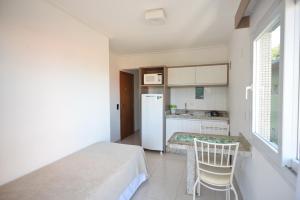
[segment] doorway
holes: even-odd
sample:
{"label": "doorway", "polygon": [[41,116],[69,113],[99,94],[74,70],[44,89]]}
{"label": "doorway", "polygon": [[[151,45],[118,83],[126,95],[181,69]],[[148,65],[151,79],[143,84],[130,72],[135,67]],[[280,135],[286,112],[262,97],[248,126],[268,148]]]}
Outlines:
{"label": "doorway", "polygon": [[120,71],[120,122],[121,140],[133,134],[134,132],[134,75],[126,72]]}
{"label": "doorway", "polygon": [[140,96],[140,78],[139,69],[130,69],[126,70],[122,70],[120,73],[120,131],[120,142],[122,143],[136,145],[141,145],[141,138],[140,129],[141,125]]}

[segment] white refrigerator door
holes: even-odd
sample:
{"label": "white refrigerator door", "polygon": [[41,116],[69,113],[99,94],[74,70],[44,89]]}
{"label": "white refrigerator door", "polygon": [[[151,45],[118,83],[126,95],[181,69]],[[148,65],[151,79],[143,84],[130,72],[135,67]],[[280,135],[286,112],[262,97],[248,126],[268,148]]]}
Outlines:
{"label": "white refrigerator door", "polygon": [[161,94],[142,94],[142,144],[143,148],[151,150],[163,151],[163,95]]}

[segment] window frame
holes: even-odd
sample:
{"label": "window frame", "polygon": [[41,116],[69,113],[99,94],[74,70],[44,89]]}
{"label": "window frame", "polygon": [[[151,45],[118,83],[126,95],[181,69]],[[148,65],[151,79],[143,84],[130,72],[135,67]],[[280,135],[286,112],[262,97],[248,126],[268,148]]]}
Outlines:
{"label": "window frame", "polygon": [[[281,122],[280,124],[281,119],[279,116],[278,122],[279,120],[279,125],[278,130],[279,128],[278,137],[278,144],[276,148],[275,145],[272,145],[272,142],[268,141],[259,134],[261,133],[255,132],[256,127],[256,123],[255,116],[256,116],[255,111],[257,111],[256,100],[256,98],[254,98],[256,94],[256,89],[255,91],[256,86],[255,84],[256,76],[257,72],[255,72],[257,68],[256,63],[256,59],[257,43],[260,38],[267,32],[275,27],[279,25],[280,27],[281,35],[282,33],[281,17],[279,13],[274,13],[275,16],[263,30],[258,29],[262,31],[253,39],[252,44],[253,49],[252,47],[253,54],[252,59],[253,57],[253,63],[252,67],[253,67],[252,73],[253,73],[252,79],[253,83],[252,89],[253,93],[252,104],[252,134],[256,136],[257,138],[258,139],[265,143],[273,152],[278,153],[279,153],[279,146],[280,142],[279,140],[279,136],[281,133]],[[282,96],[281,88],[282,86],[282,78],[281,76],[282,72],[281,67],[282,69],[282,60],[280,55],[279,65],[280,63],[279,70],[280,74],[279,79],[279,96]],[[279,104],[279,108],[278,112],[281,113],[282,111],[281,100],[280,98]],[[282,44],[282,38],[280,38],[280,45],[283,45]]]}
{"label": "window frame", "polygon": [[[253,68],[252,73],[252,81],[254,81],[253,77],[254,73],[254,43],[261,33],[262,34],[270,26],[275,23],[274,20],[279,19],[281,28],[280,68],[279,91],[280,97],[279,101],[282,113],[279,119],[278,151],[275,151],[269,144],[253,133],[253,94],[249,104],[252,106],[250,110],[251,114],[251,142],[252,144],[274,168],[286,180],[294,187],[296,183],[296,179],[295,172],[299,166],[300,162],[295,160],[297,153],[297,140],[300,144],[300,124],[297,122],[300,121],[300,83],[299,79],[300,75],[299,70],[300,57],[299,52],[300,42],[300,27],[296,28],[296,24],[300,24],[300,0],[284,0],[285,1],[276,0],[265,15],[251,30],[250,35],[252,52],[251,59],[251,64]],[[299,43],[294,43],[298,36]],[[298,56],[293,55],[297,52],[298,50]],[[296,10],[296,1],[298,4]],[[285,30],[290,30],[286,32]]]}
{"label": "window frame", "polygon": [[[255,26],[251,33],[251,43],[252,53],[251,58],[252,64],[251,62],[252,68],[252,84],[253,82],[252,90],[251,107],[251,129],[252,141],[256,148],[266,156],[270,162],[278,164],[282,163],[281,162],[281,141],[282,127],[281,123],[283,117],[279,116],[279,120],[280,122],[278,128],[279,129],[278,134],[278,148],[274,148],[271,144],[257,134],[253,132],[255,124],[255,118],[254,120],[255,112],[255,103],[254,99],[255,93],[255,87],[254,83],[255,77],[255,65],[254,67],[256,61],[254,60],[255,56],[255,44],[257,40],[264,33],[276,24],[280,24],[281,31],[281,35],[280,62],[279,71],[280,75],[279,80],[279,96],[282,96],[282,52],[283,24],[283,12],[282,8],[283,6],[280,1],[276,1],[258,24],[259,25]],[[280,97],[279,102],[280,107],[278,112],[282,112],[282,100]]]}
{"label": "window frame", "polygon": [[298,172],[299,162],[297,159],[298,151],[298,142],[300,131],[299,133],[300,105],[299,107],[300,99],[300,73],[299,69],[300,57],[299,53],[300,41],[299,31],[300,27],[300,3],[293,0],[285,0],[285,29],[290,30],[285,32],[284,42],[285,44],[284,50],[285,56],[284,54],[285,76],[285,92],[284,94],[286,101],[284,105],[286,109],[284,113],[283,124],[284,122],[283,130],[286,132],[283,138],[282,151],[282,164],[290,168],[295,172]]}
{"label": "window frame", "polygon": [[[294,39],[298,41],[295,46],[295,54],[298,55],[298,58],[296,58],[296,63],[295,63],[300,69],[300,0],[296,0],[296,4],[295,29],[295,36],[298,37]],[[299,81],[298,86],[299,87],[298,94],[298,123],[297,142],[297,152],[296,159],[293,163],[294,167],[292,168],[295,170],[300,167],[300,81]],[[300,71],[299,73],[299,80],[300,80]]]}

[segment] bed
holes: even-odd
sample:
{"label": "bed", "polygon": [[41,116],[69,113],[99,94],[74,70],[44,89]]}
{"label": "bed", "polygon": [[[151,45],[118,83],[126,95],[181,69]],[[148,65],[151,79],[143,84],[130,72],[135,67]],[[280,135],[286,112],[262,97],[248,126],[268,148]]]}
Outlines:
{"label": "bed", "polygon": [[141,184],[148,179],[148,175],[144,153],[143,149],[139,146],[110,143],[97,143],[82,150],[53,163],[16,180],[0,187],[0,199],[3,200],[76,200],[82,200],[86,199],[93,200],[125,200],[130,199]]}

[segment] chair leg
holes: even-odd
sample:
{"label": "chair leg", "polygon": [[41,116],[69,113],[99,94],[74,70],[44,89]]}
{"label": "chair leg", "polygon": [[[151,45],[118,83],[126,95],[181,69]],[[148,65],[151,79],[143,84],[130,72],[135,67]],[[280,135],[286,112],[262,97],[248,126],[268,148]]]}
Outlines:
{"label": "chair leg", "polygon": [[198,184],[199,180],[198,178],[197,178],[193,187],[193,200],[197,199],[196,198],[196,196],[197,190],[196,192],[197,188],[197,184],[201,185],[200,184],[199,182]]}
{"label": "chair leg", "polygon": [[198,196],[201,196],[201,185],[199,181],[197,190],[198,192]]}
{"label": "chair leg", "polygon": [[230,200],[230,187],[225,188],[227,189],[226,192],[226,200]]}
{"label": "chair leg", "polygon": [[238,200],[238,195],[236,190],[233,185],[231,188],[233,191],[235,196],[235,200]]}

